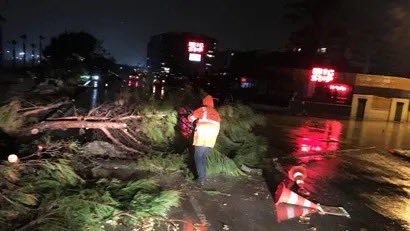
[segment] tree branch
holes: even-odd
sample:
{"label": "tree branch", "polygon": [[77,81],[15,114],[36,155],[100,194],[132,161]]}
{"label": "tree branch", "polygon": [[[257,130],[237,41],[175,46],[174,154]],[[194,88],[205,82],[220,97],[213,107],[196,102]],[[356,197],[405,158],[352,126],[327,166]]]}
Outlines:
{"label": "tree branch", "polygon": [[[62,102],[46,106],[40,107],[36,109],[27,111],[22,114],[22,116],[29,116],[35,114],[36,114],[53,109],[55,109],[67,104],[71,103],[67,101],[63,101],[65,102]],[[22,110],[24,110],[23,108]]]}
{"label": "tree branch", "polygon": [[108,130],[107,128],[100,128],[101,131],[113,142],[120,147],[128,151],[139,154],[139,155],[143,155],[145,154],[135,149],[128,147],[122,143],[112,136],[112,135]]}
{"label": "tree branch", "polygon": [[125,129],[127,128],[127,124],[120,122],[112,122],[106,121],[102,122],[82,121],[45,121],[36,125],[32,128],[30,133],[32,134],[36,134],[43,131],[48,130],[63,130],[80,128],[91,129],[103,129],[101,128],[110,129]]}

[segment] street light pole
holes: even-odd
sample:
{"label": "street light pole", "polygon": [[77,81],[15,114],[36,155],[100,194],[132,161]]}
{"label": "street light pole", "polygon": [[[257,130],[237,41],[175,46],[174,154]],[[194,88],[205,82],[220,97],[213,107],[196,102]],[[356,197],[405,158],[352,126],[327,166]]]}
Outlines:
{"label": "street light pole", "polygon": [[44,37],[40,35],[39,38],[39,60],[41,64],[42,58],[42,50],[43,52],[42,46],[42,42],[45,38]]}
{"label": "street light pole", "polygon": [[26,52],[27,54],[26,47],[26,41],[27,37],[25,34],[21,36],[21,38],[23,42],[23,66],[25,69],[26,65]]}
{"label": "street light pole", "polygon": [[31,53],[32,59],[32,67],[36,66],[35,65],[35,50],[36,46],[33,42],[31,45],[32,49],[32,55]]}
{"label": "street light pole", "polygon": [[12,65],[13,69],[17,68],[16,67],[16,47],[17,41],[15,40],[13,40],[11,41],[12,45],[12,56],[13,54]]}

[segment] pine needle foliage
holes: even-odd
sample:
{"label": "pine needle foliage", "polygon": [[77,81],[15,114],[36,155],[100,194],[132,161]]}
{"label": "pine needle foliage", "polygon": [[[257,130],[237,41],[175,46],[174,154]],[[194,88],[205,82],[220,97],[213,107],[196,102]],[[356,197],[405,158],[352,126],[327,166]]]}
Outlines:
{"label": "pine needle foliage", "polygon": [[138,159],[137,166],[136,168],[140,170],[148,171],[153,172],[173,172],[177,171],[182,170],[187,167],[186,166],[186,156],[179,154],[174,154],[170,153],[172,154],[162,155],[157,155],[145,156]]}
{"label": "pine needle foliage", "polygon": [[0,128],[9,133],[15,131],[20,128],[23,124],[23,119],[19,116],[18,112],[21,108],[21,104],[20,101],[15,100],[1,107],[0,108]]}
{"label": "pine needle foliage", "polygon": [[162,144],[167,143],[174,139],[175,135],[175,128],[177,121],[177,115],[176,111],[171,109],[165,108],[160,108],[160,105],[156,108],[153,104],[145,107],[139,115],[150,115],[143,118],[141,126],[143,133],[151,140],[156,143]]}
{"label": "pine needle foliage", "polygon": [[259,165],[267,150],[267,141],[262,137],[257,136],[253,133],[253,129],[257,126],[265,126],[265,119],[263,116],[256,113],[248,106],[238,103],[221,106],[218,110],[222,119],[220,132],[215,149],[221,153],[233,158],[236,164],[239,165],[246,164],[252,166],[257,166]]}
{"label": "pine needle foliage", "polygon": [[[131,214],[138,219],[124,218],[123,223],[131,227],[138,226],[142,218],[157,217],[165,218],[171,208],[179,205],[180,196],[179,192],[171,190],[162,192],[155,181],[148,179],[126,182],[114,179],[102,179],[95,181],[85,181],[76,172],[69,161],[61,159],[57,161],[35,161],[21,166],[0,166],[0,182],[2,199],[0,197],[0,230],[12,230],[20,228],[24,230],[104,230],[104,225],[107,220],[119,219],[117,215],[123,213]],[[18,169],[19,175],[15,181],[9,181],[6,175],[11,172],[4,170],[8,168]]]}
{"label": "pine needle foliage", "polygon": [[226,156],[220,153],[216,150],[214,150],[207,154],[207,174],[211,176],[220,174],[232,176],[239,176],[244,175],[242,171],[241,171],[233,160]]}

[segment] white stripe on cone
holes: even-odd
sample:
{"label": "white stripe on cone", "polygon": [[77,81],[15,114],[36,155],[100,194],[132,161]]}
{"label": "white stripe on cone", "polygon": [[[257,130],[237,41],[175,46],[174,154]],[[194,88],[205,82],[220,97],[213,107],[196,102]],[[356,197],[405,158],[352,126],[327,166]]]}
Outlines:
{"label": "white stripe on cone", "polygon": [[293,175],[294,179],[295,178],[299,176],[302,176],[303,178],[303,173],[299,172],[295,172]]}
{"label": "white stripe on cone", "polygon": [[310,208],[312,204],[311,201],[305,199],[303,205],[303,207],[309,207]]}
{"label": "white stripe on cone", "polygon": [[287,202],[289,204],[296,204],[298,200],[298,198],[299,196],[295,193],[291,191],[290,192],[290,196]]}
{"label": "white stripe on cone", "polygon": [[293,207],[288,207],[287,210],[287,218],[290,219],[295,217],[295,212]]}

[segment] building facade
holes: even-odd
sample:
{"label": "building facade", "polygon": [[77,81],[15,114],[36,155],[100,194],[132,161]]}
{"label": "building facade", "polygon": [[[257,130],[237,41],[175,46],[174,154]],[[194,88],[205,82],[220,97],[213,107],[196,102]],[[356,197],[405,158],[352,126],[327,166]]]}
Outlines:
{"label": "building facade", "polygon": [[410,87],[410,79],[390,76],[381,76],[361,74],[356,74],[354,84],[355,88],[353,96],[351,111],[351,118],[363,120],[381,120],[385,121],[408,122],[410,121],[409,115]]}
{"label": "building facade", "polygon": [[203,75],[208,75],[212,73],[214,69],[217,42],[216,40],[205,35],[187,32],[170,32],[152,36],[148,44],[147,55],[147,68],[155,74],[165,77],[189,77],[191,78]]}

